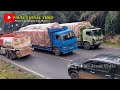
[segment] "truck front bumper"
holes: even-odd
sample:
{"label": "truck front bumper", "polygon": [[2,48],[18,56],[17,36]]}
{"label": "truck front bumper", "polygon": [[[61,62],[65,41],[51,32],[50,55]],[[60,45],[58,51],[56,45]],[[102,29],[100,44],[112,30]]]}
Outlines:
{"label": "truck front bumper", "polygon": [[78,45],[76,44],[70,46],[66,46],[66,48],[61,48],[62,55],[63,54],[69,53],[75,50],[78,50]]}
{"label": "truck front bumper", "polygon": [[102,41],[96,41],[98,42],[94,42],[93,45],[93,46],[98,45],[100,45],[104,42]]}
{"label": "truck front bumper", "polygon": [[32,53],[32,49],[29,47],[26,48],[16,52],[16,54],[18,58],[26,56],[31,54]]}

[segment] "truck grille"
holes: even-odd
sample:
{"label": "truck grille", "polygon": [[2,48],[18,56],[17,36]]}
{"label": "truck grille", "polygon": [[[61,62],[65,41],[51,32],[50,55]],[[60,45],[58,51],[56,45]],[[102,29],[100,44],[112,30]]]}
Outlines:
{"label": "truck grille", "polygon": [[102,39],[98,39],[98,40],[95,41],[97,42],[102,41]]}

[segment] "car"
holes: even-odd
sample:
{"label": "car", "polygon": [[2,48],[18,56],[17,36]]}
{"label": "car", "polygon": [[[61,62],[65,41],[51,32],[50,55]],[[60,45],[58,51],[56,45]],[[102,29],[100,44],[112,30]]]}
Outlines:
{"label": "car", "polygon": [[98,55],[90,59],[73,60],[73,61],[69,63],[68,68],[68,73],[71,79],[120,79],[120,57],[119,55],[107,54],[101,54],[99,55]]}

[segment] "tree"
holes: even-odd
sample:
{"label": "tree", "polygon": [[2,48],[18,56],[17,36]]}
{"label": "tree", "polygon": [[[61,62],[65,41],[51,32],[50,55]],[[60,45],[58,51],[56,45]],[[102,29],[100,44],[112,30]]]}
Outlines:
{"label": "tree", "polygon": [[116,35],[117,33],[120,34],[120,30],[119,32],[120,28],[120,12],[116,11],[109,11],[105,19],[105,34],[108,35]]}
{"label": "tree", "polygon": [[54,17],[53,20],[49,21],[51,22],[54,23],[52,22],[65,23],[66,22],[66,18],[64,14],[65,13],[63,13],[59,11],[46,11],[42,14],[45,15],[50,15]]}
{"label": "tree", "polygon": [[71,11],[70,16],[69,14],[68,19],[69,17],[68,22],[77,22],[78,20],[77,16],[78,17],[75,13],[77,11]]}

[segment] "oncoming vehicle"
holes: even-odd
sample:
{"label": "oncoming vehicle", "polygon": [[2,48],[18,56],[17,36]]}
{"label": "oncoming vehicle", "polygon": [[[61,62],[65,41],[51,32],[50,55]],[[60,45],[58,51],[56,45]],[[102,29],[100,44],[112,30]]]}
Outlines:
{"label": "oncoming vehicle", "polygon": [[77,42],[79,46],[84,47],[84,49],[91,49],[91,47],[97,48],[101,45],[103,41],[103,37],[101,28],[98,28],[92,25],[91,24],[91,23],[87,21],[84,21],[80,22],[67,23],[59,24],[62,26],[67,26],[69,30],[70,29],[74,31],[72,32],[74,32],[77,39]]}
{"label": "oncoming vehicle", "polygon": [[99,55],[98,55],[93,58],[89,59],[75,60],[71,62],[70,63],[68,66],[68,73],[72,80],[73,79],[120,79],[120,56],[116,55],[109,54],[103,55],[105,54],[101,54]]}

